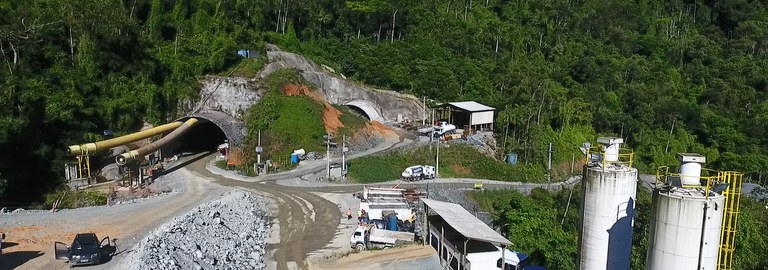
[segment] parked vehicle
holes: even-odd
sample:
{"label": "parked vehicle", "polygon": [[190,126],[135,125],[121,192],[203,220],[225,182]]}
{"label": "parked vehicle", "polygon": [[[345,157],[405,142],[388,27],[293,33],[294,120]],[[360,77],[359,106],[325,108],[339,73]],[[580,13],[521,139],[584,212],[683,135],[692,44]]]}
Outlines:
{"label": "parked vehicle", "polygon": [[423,128],[417,130],[420,134],[425,135],[431,135],[434,137],[438,137],[447,134],[449,134],[456,131],[456,126],[445,121],[438,121],[434,126]]}
{"label": "parked vehicle", "polygon": [[99,241],[95,233],[81,233],[76,235],[71,245],[69,246],[61,242],[54,242],[55,259],[68,260],[71,268],[78,265],[88,265],[99,264],[101,263],[110,256],[114,255],[116,248],[110,242],[110,238],[106,237]]}
{"label": "parked vehicle", "polygon": [[[502,258],[501,254],[502,248],[496,247],[497,251],[483,252],[476,252],[468,254],[466,257],[471,264],[473,268],[478,267],[481,269],[491,269],[514,270],[547,270],[547,268],[540,266],[536,266],[530,265],[530,257],[526,254],[504,248],[504,263],[502,269]],[[495,260],[495,269],[492,265]]]}
{"label": "parked vehicle", "polygon": [[401,174],[402,179],[405,180],[411,181],[427,179],[434,179],[436,174],[434,166],[424,165],[415,165],[405,169]]}
{"label": "parked vehicle", "polygon": [[391,231],[384,229],[380,229],[373,225],[362,225],[355,230],[351,236],[350,241],[350,246],[357,251],[362,251],[367,249],[378,248],[383,249],[395,246],[399,242],[410,242],[414,241],[415,237],[414,233],[408,232]]}
{"label": "parked vehicle", "polygon": [[456,126],[443,121],[438,123],[440,124],[435,126],[433,133],[433,137],[439,137],[447,134],[451,134],[457,130]]}

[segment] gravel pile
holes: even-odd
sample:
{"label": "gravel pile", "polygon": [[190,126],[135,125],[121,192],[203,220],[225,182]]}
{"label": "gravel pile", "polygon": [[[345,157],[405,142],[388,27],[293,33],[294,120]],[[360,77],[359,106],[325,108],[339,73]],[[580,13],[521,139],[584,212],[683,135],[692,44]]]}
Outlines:
{"label": "gravel pile", "polygon": [[264,199],[246,191],[236,190],[228,193],[220,199],[199,206],[188,213],[165,224],[152,232],[138,244],[135,251],[124,260],[121,269],[266,269],[266,241],[270,228]]}

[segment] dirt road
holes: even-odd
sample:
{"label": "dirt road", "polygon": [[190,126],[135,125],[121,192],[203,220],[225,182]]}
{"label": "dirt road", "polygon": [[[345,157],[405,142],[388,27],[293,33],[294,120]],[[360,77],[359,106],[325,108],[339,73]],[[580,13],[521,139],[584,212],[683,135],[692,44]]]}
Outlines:
{"label": "dirt road", "polygon": [[[0,214],[0,231],[5,232],[7,236],[0,262],[0,269],[68,269],[67,262],[53,259],[53,241],[60,241],[69,244],[78,232],[94,232],[100,237],[110,236],[118,239],[119,251],[127,252],[150,230],[176,216],[188,211],[195,206],[219,196],[225,189],[191,173],[183,168],[170,172],[155,184],[164,185],[179,191],[134,203],[121,205],[92,207],[59,211],[53,214],[48,211],[30,211],[26,213]],[[114,266],[114,260],[93,268],[100,269],[107,269]]]}
{"label": "dirt road", "polygon": [[266,194],[274,199],[277,203],[276,207],[277,223],[273,228],[279,228],[279,241],[267,247],[274,251],[273,258],[276,262],[275,269],[308,269],[307,254],[323,247],[334,237],[341,213],[339,208],[336,204],[310,192],[295,188],[280,186],[272,183],[252,182],[245,182],[231,179],[212,173],[205,168],[209,159],[201,159],[187,166],[188,169],[207,178],[214,179],[215,183],[225,186],[233,186],[242,187]]}

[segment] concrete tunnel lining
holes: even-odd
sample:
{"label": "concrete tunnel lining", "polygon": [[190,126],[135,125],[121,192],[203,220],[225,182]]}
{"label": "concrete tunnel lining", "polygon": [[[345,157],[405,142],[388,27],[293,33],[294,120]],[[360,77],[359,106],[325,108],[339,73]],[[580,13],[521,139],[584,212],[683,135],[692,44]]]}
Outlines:
{"label": "concrete tunnel lining", "polygon": [[245,136],[248,133],[243,122],[232,117],[225,113],[216,111],[202,111],[204,112],[195,113],[178,119],[177,121],[185,121],[190,118],[196,118],[210,122],[217,126],[224,134],[231,145],[235,147],[243,147]]}
{"label": "concrete tunnel lining", "polygon": [[374,104],[368,101],[364,100],[355,100],[345,103],[346,106],[351,106],[359,109],[365,113],[371,121],[377,121],[382,122],[383,118]]}

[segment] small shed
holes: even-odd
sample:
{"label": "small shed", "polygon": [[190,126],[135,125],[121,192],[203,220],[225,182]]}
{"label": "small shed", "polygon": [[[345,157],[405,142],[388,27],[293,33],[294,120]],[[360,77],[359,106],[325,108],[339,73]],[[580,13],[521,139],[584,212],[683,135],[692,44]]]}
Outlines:
{"label": "small shed", "polygon": [[478,130],[493,130],[494,115],[496,109],[492,107],[484,105],[474,101],[464,101],[462,102],[451,102],[442,104],[437,106],[435,112],[436,119],[445,120],[459,128],[463,128],[471,133]]}

